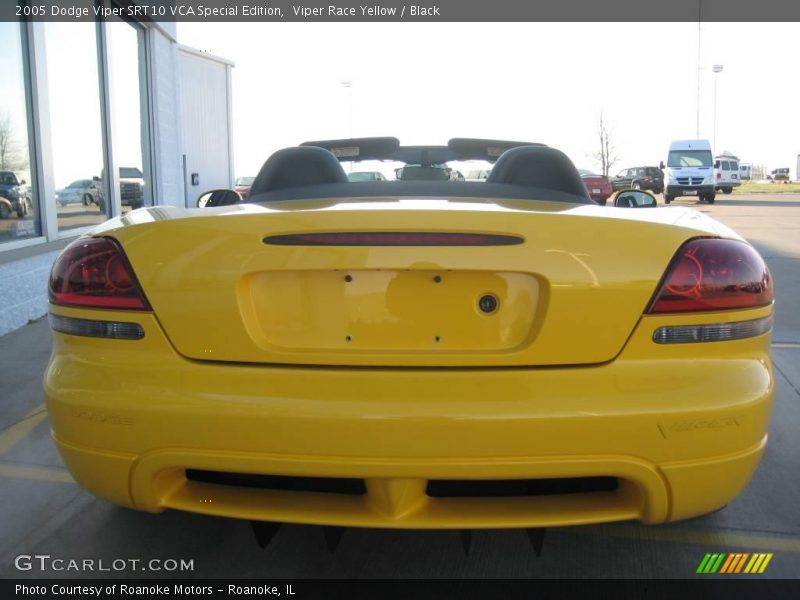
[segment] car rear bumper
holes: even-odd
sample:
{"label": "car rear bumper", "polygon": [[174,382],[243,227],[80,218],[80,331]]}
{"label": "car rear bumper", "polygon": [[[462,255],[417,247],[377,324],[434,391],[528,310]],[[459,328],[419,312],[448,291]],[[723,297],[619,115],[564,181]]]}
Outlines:
{"label": "car rear bumper", "polygon": [[[636,519],[646,523],[659,523],[692,517],[718,509],[737,496],[747,484],[764,451],[766,436],[756,445],[736,453],[697,460],[655,464],[630,456],[563,456],[472,459],[377,459],[200,451],[192,448],[157,450],[134,456],[74,445],[54,437],[59,453],[77,481],[96,495],[128,507],[154,512],[170,508],[210,515],[255,520],[345,526],[396,528],[497,528],[565,526]],[[565,478],[587,480],[600,477],[617,479],[617,489],[566,493],[548,493],[503,497],[481,496],[480,488],[450,496],[431,495],[429,483],[445,481],[498,481]],[[364,482],[364,493],[340,493],[336,491],[287,491],[284,486],[260,487],[224,485],[187,479],[187,468],[222,473],[278,475],[296,480],[299,486],[309,478]]]}
{"label": "car rear bumper", "polygon": [[[769,355],[769,334],[741,341],[663,346],[652,343],[652,330],[675,316],[644,317],[620,356],[611,362],[583,367],[482,369],[332,368],[229,364],[186,360],[172,350],[152,316],[140,315],[148,335],[140,341],[102,340],[55,334],[54,350],[44,382],[55,442],[68,469],[84,488],[114,503],[154,513],[168,508],[236,518],[349,526],[413,528],[543,527],[635,519],[652,524],[692,517],[725,506],[747,485],[765,446],[774,383]],[[598,477],[615,479],[615,489],[493,497],[480,491],[480,482],[563,479],[591,481]],[[288,491],[284,486],[221,485],[188,477],[187,470],[289,477],[300,486]],[[364,488],[360,494],[308,490],[308,478],[355,481]],[[443,496],[430,491],[436,482],[452,480],[475,486],[475,492]],[[771,313],[771,307],[740,312],[738,318],[757,318]]]}
{"label": "car rear bumper", "polygon": [[672,197],[677,197],[686,196],[688,191],[697,192],[690,195],[703,196],[714,194],[715,187],[712,183],[708,185],[687,185],[683,186],[679,185],[667,185],[665,195]]}

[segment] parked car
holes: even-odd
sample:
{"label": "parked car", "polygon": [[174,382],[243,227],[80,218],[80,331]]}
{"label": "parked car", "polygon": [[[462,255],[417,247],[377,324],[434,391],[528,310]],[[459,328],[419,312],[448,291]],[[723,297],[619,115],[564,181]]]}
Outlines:
{"label": "parked car", "polygon": [[748,164],[740,164],[739,168],[740,170],[739,177],[740,181],[747,181],[751,179],[752,173],[752,165]]}
{"label": "parked car", "polygon": [[605,205],[608,199],[614,191],[610,179],[602,175],[599,175],[585,169],[577,169],[588,191],[591,198],[600,204]]}
{"label": "parked car", "polygon": [[144,204],[144,177],[142,172],[139,168],[133,167],[119,167],[119,178],[121,201],[121,205],[128,205],[133,209],[141,208]]}
{"label": "parked car", "polygon": [[670,143],[665,173],[665,182],[664,201],[669,205],[674,198],[685,196],[697,197],[699,201],[713,204],[715,200],[715,191],[713,163],[710,141],[704,139],[691,139],[687,140],[676,140]]}
{"label": "parked car", "polygon": [[715,191],[721,191],[725,194],[730,194],[734,188],[741,185],[740,174],[739,161],[738,157],[725,153],[714,157],[714,171]]}
{"label": "parked car", "polygon": [[63,207],[75,203],[80,203],[86,206],[93,204],[98,204],[102,195],[101,188],[101,183],[99,179],[82,179],[74,181],[67,186],[61,189],[56,191],[56,201]]}
{"label": "parked car", "polygon": [[5,219],[9,218],[12,212],[16,212],[18,217],[21,218],[28,214],[31,209],[30,199],[26,185],[26,181],[17,177],[13,171],[0,171],[0,196],[4,200],[0,202],[0,218]]}
{"label": "parked car", "polygon": [[435,163],[424,165],[409,163],[402,167],[395,169],[395,175],[397,180],[406,181],[445,181],[452,180],[452,169],[443,163]]}
{"label": "parked car", "polygon": [[53,441],[76,482],[103,499],[142,511],[178,510],[259,521],[389,528],[532,528],[631,520],[652,524],[686,519],[722,508],[746,487],[765,449],[776,380],[770,361],[774,287],[765,262],[751,244],[708,215],[686,207],[651,208],[643,192],[630,192],[636,209],[597,207],[569,157],[555,149],[528,143],[457,139],[438,147],[394,147],[384,138],[370,150],[370,139],[344,141],[372,160],[405,160],[425,170],[428,156],[456,162],[491,157],[492,175],[480,185],[439,178],[352,184],[333,151],[342,141],[314,142],[278,151],[266,160],[245,203],[180,210],[143,208],[141,218],[114,217],[71,243],[57,256],[49,280],[49,316],[54,344],[43,382]]}
{"label": "parked car", "polygon": [[240,177],[235,180],[234,190],[240,195],[242,199],[246,199],[248,197],[250,189],[256,177]]}
{"label": "parked car", "polygon": [[490,173],[490,169],[474,169],[466,172],[465,179],[467,181],[486,181]]}
{"label": "parked car", "polygon": [[790,180],[790,168],[779,168],[771,171],[767,178],[770,182],[779,182],[788,183]]}
{"label": "parked car", "polygon": [[655,166],[643,166],[641,167],[633,167],[624,169],[611,179],[611,182],[614,190],[631,189],[638,189],[649,190],[656,194],[664,192],[664,182],[663,173],[659,167]]}
{"label": "parked car", "polygon": [[357,182],[380,181],[387,181],[387,179],[382,173],[375,171],[356,171],[348,173],[347,177],[350,182]]}

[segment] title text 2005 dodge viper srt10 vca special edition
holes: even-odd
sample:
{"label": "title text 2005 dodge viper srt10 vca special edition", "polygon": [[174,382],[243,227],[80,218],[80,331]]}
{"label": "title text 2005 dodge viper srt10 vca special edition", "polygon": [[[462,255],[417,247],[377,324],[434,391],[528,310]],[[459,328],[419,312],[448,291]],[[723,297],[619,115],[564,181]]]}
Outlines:
{"label": "title text 2005 dodge viper srt10 vca special edition", "polygon": [[[474,528],[539,527],[636,519],[652,524],[683,519],[721,508],[745,488],[765,448],[774,385],[770,355],[773,291],[768,270],[756,250],[731,230],[697,211],[679,207],[641,209],[597,206],[573,165],[563,153],[540,144],[455,139],[442,146],[401,146],[394,137],[307,143],[272,154],[256,178],[247,203],[188,209],[153,206],[108,221],[66,247],[54,264],[49,288],[54,347],[44,382],[55,444],[76,481],[96,495],[127,507],[154,512],[169,508],[259,521],[398,528]],[[404,163],[396,181],[349,182],[339,160],[390,160]],[[451,181],[447,161],[471,159],[495,162],[486,182]]]}

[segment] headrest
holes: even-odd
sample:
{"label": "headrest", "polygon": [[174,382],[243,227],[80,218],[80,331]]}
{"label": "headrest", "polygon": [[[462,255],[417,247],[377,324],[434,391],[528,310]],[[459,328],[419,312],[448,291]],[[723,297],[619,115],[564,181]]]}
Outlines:
{"label": "headrest", "polygon": [[521,146],[505,150],[494,165],[487,179],[487,183],[499,183],[554,190],[579,196],[588,199],[588,194],[585,186],[577,170],[568,157],[560,151],[553,148],[541,146]]}
{"label": "headrest", "polygon": [[346,183],[348,179],[344,170],[335,156],[328,150],[318,147],[309,146],[286,148],[273,153],[263,165],[252,185],[250,195],[284,189],[332,183]]}

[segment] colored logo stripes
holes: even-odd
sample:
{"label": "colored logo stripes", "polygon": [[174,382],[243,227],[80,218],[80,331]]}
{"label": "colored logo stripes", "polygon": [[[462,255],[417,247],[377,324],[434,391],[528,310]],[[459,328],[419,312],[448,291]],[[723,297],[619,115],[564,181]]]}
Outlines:
{"label": "colored logo stripes", "polygon": [[707,553],[698,567],[696,573],[701,574],[737,574],[741,573],[748,574],[759,574],[764,572],[767,566],[773,557],[773,553],[732,553],[728,554],[722,553]]}

